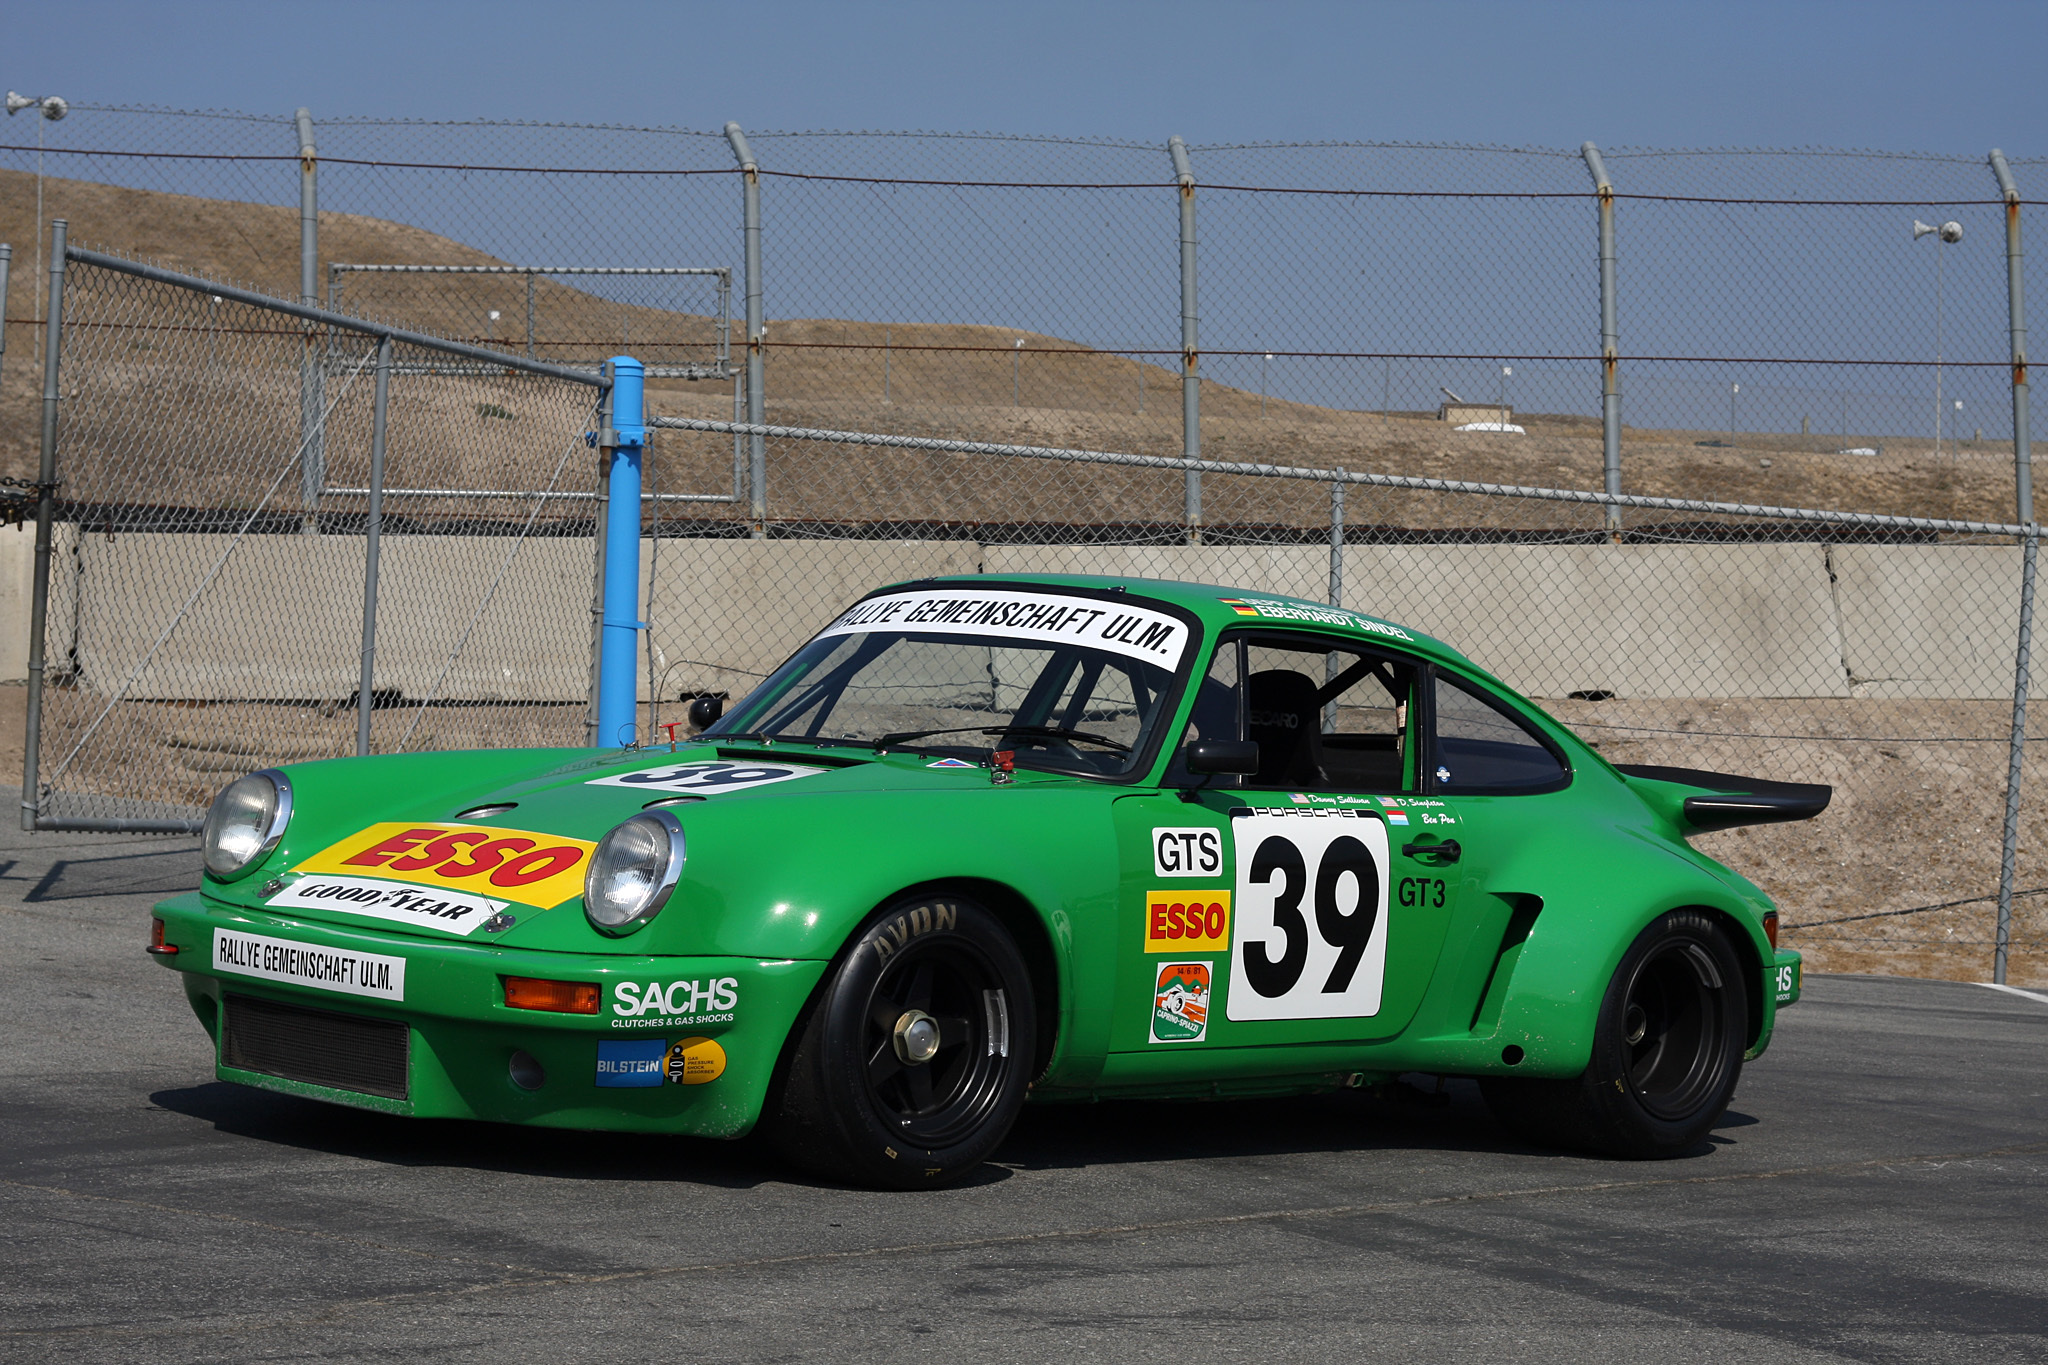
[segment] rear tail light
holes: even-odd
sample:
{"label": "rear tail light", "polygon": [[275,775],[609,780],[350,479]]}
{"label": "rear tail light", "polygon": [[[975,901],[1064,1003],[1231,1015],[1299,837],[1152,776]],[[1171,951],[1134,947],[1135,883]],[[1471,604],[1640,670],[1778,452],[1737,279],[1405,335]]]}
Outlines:
{"label": "rear tail light", "polygon": [[1777,949],[1779,934],[1779,917],[1776,911],[1766,913],[1763,917],[1762,923],[1765,934],[1773,950]]}
{"label": "rear tail light", "polygon": [[165,943],[165,922],[159,918],[152,918],[151,939],[146,951],[153,955],[166,956],[176,955],[180,950],[178,946]]}
{"label": "rear tail light", "polygon": [[512,1008],[574,1014],[597,1015],[600,1011],[600,989],[595,983],[514,977],[503,977],[505,1006]]}

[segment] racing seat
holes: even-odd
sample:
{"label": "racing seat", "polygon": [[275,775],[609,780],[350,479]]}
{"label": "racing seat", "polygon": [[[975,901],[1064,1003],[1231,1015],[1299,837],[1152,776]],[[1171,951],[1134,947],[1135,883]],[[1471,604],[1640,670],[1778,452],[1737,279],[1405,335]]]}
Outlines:
{"label": "racing seat", "polygon": [[1320,713],[1317,684],[1304,674],[1290,670],[1267,670],[1252,674],[1247,683],[1248,702],[1247,737],[1260,744],[1260,767],[1252,779],[1254,785],[1312,787],[1325,784],[1320,751]]}

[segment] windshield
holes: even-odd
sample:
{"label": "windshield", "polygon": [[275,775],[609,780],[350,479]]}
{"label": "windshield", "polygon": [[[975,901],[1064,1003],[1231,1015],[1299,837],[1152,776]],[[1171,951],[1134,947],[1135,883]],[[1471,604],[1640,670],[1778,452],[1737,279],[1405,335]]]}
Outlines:
{"label": "windshield", "polygon": [[925,590],[868,599],[847,611],[704,735],[711,739],[750,735],[842,741],[979,761],[995,750],[1012,750],[1017,766],[1103,776],[1125,776],[1144,757],[1193,636],[1187,623],[1150,607],[1026,590],[980,592]]}

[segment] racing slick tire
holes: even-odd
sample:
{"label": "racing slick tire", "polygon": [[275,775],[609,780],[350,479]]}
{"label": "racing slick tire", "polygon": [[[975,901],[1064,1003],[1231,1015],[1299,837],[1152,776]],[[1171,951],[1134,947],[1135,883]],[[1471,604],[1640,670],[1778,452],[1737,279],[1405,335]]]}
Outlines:
{"label": "racing slick tire", "polygon": [[1667,912],[1645,928],[1622,958],[1601,1002],[1589,1067],[1579,1077],[1567,1079],[1487,1077],[1480,1087],[1493,1113],[1511,1132],[1533,1142],[1630,1159],[1669,1159],[1698,1149],[1733,1099],[1747,1045],[1747,975],[1725,933],[1711,918],[1693,910]]}
{"label": "racing slick tire", "polygon": [[1025,1098],[1036,1032],[1029,970],[1008,932],[991,912],[961,896],[911,898],[885,908],[856,934],[800,1020],[765,1114],[768,1140],[787,1160],[828,1178],[893,1189],[937,1188],[957,1181],[988,1157],[1009,1132]]}

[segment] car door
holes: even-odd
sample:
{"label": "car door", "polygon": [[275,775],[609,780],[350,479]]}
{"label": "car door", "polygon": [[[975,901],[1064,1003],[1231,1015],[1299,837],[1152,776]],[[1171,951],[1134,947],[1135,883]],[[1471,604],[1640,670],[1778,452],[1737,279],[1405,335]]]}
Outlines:
{"label": "car door", "polygon": [[1542,901],[1522,878],[1529,866],[1519,855],[1541,840],[1557,838],[1556,795],[1569,786],[1572,775],[1566,759],[1511,702],[1475,680],[1432,667],[1422,710],[1422,795],[1409,814],[1415,826],[1459,845],[1455,869],[1466,887],[1462,910],[1444,947],[1439,968],[1446,1026],[1490,1034],[1523,944],[1533,932]]}
{"label": "car door", "polygon": [[1404,1028],[1426,988],[1460,892],[1451,816],[1441,800],[1424,795],[1417,762],[1418,700],[1427,675],[1418,661],[1333,636],[1247,629],[1220,641],[1177,753],[1198,739],[1247,737],[1260,744],[1259,772],[1203,778],[1176,759],[1160,792],[1133,793],[1115,804],[1123,872],[1117,1000],[1112,1050],[1204,1049],[1385,1038]]}

